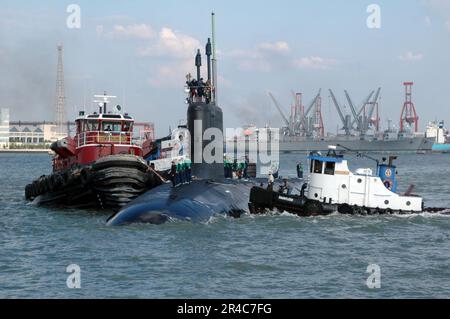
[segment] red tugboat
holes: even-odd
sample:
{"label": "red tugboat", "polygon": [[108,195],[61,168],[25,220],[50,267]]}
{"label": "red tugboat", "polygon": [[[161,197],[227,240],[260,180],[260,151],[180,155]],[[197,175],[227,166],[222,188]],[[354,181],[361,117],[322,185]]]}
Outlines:
{"label": "red tugboat", "polygon": [[[145,156],[143,148],[133,142],[133,131],[134,119],[126,113],[121,115],[120,106],[116,107],[116,112],[107,111],[108,98],[113,98],[105,93],[98,113],[88,114],[81,113],[75,121],[76,127],[76,133],[74,137],[67,137],[53,143],[50,148],[56,153],[53,159],[53,171],[51,175],[43,176],[26,186],[25,195],[27,200],[35,200],[37,204],[85,208],[89,207],[118,210],[132,200],[149,189],[161,184],[162,180],[147,164],[143,157]],[[151,138],[147,136],[143,144],[147,144]]]}

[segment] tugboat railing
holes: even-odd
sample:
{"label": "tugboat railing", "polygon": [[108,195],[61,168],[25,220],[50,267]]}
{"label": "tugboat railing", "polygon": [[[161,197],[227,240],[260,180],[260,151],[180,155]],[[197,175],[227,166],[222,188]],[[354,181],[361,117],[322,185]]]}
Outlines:
{"label": "tugboat railing", "polygon": [[77,139],[77,147],[93,144],[110,143],[115,144],[128,145],[132,145],[132,139],[131,132],[119,132],[97,131],[88,131],[90,132],[85,132],[78,134]]}

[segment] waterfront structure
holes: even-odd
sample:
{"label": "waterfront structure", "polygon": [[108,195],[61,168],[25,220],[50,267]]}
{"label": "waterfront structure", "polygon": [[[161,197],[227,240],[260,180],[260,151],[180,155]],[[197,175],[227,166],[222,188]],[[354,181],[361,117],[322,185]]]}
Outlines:
{"label": "waterfront structure", "polygon": [[55,124],[51,122],[34,123],[32,122],[9,122],[7,136],[8,142],[8,146],[3,148],[19,149],[48,148],[51,143],[59,139],[60,135]]}
{"label": "waterfront structure", "polygon": [[7,108],[1,108],[0,111],[0,149],[8,149],[9,147],[9,109]]}

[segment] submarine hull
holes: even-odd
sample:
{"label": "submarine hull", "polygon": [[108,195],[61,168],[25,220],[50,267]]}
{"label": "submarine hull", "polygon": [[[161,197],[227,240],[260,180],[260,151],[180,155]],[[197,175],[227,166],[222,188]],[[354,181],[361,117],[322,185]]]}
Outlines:
{"label": "submarine hull", "polygon": [[[116,214],[109,218],[107,224],[111,226],[124,225],[135,223],[161,224],[170,221],[176,220],[194,222],[206,222],[216,215],[239,217],[243,214],[250,212],[248,207],[250,192],[253,187],[266,181],[266,179],[234,180],[224,179],[219,181],[205,180],[195,180],[190,184],[173,188],[170,184],[164,184],[149,191],[139,197]],[[292,181],[293,186],[297,186],[301,185],[301,179],[298,182]]]}

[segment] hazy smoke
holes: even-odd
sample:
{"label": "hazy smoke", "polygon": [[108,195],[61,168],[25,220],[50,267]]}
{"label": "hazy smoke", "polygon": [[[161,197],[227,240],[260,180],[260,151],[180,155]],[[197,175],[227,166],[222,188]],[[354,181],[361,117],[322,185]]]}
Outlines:
{"label": "hazy smoke", "polygon": [[[221,103],[227,108],[229,108],[228,116],[233,116],[232,122],[240,125],[253,124],[259,127],[264,127],[265,125],[269,125],[277,127],[281,125],[281,116],[277,111],[274,106],[272,106],[268,96],[263,93],[259,94],[253,94],[235,101],[228,101],[224,98]],[[287,107],[285,111],[286,112],[288,111]]]}
{"label": "hazy smoke", "polygon": [[11,120],[53,120],[53,113],[55,97],[56,73],[56,65],[57,61],[56,52],[56,43],[53,49],[48,45],[44,45],[43,41],[34,39],[19,39],[13,43],[2,43],[0,50],[0,70],[3,70],[0,74],[0,106],[10,108]]}

